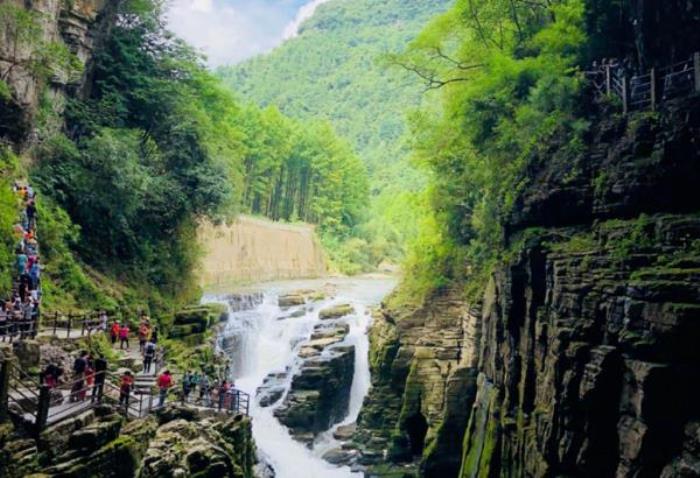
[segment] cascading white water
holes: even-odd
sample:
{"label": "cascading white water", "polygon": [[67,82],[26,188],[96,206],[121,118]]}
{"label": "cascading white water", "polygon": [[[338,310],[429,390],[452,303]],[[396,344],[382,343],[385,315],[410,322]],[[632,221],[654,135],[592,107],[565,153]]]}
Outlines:
{"label": "cascading white water", "polygon": [[[394,281],[387,279],[354,278],[313,281],[293,281],[261,285],[258,289],[264,292],[263,302],[251,310],[230,312],[229,320],[222,335],[222,346],[232,359],[232,374],[236,387],[254,396],[257,389],[270,373],[291,370],[284,381],[285,391],[291,384],[291,379],[300,363],[297,357],[297,351],[300,344],[309,338],[315,325],[319,324],[318,311],[333,304],[350,302],[357,312],[343,319],[351,326],[344,344],[355,346],[355,370],[351,389],[348,415],[341,424],[351,423],[356,420],[370,384],[367,331],[370,321],[367,307],[378,304],[394,285]],[[262,459],[273,468],[277,478],[328,478],[358,476],[347,467],[337,467],[322,460],[320,456],[335,444],[330,431],[321,435],[312,450],[294,440],[283,425],[273,415],[274,409],[282,403],[283,398],[274,405],[266,408],[258,406],[257,401],[252,405],[253,433]],[[300,289],[319,289],[328,283],[332,283],[336,291],[334,297],[306,306],[304,316],[277,320],[290,312],[281,309],[277,304],[279,294]],[[226,302],[215,296],[206,296],[205,301]]]}

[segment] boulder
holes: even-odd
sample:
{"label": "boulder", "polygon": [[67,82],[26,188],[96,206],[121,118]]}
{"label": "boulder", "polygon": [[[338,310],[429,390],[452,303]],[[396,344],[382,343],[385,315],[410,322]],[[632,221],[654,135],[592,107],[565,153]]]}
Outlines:
{"label": "boulder", "polygon": [[305,297],[302,295],[291,293],[292,294],[281,295],[278,299],[278,306],[284,308],[288,308],[294,306],[305,305],[306,301]]}
{"label": "boulder", "polygon": [[37,369],[40,365],[40,359],[41,355],[40,348],[40,344],[35,340],[20,340],[13,342],[12,346],[14,355],[17,357],[20,367],[24,370]]}
{"label": "boulder", "polygon": [[275,410],[274,414],[290,431],[294,438],[307,444],[311,444],[316,436],[344,418],[348,410],[350,391],[353,379],[355,350],[354,346],[336,346],[326,348],[322,356],[316,356],[304,361],[297,374],[293,377],[291,386],[281,406]]}
{"label": "boulder", "polygon": [[354,313],[355,309],[349,304],[342,304],[334,306],[321,310],[319,313],[319,318],[322,320],[335,319],[343,317]]}
{"label": "boulder", "polygon": [[333,437],[337,440],[342,441],[346,441],[350,440],[357,429],[357,425],[354,423],[346,425],[342,425],[336,428],[336,429],[333,433]]}

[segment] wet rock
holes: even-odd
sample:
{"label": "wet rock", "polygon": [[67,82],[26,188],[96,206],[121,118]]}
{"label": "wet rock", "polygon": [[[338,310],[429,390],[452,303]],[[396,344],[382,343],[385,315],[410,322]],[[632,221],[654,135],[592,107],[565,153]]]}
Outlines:
{"label": "wet rock", "polygon": [[353,463],[360,454],[355,450],[345,450],[341,448],[335,448],[323,454],[322,458],[326,461],[332,464],[336,465],[347,466]]}
{"label": "wet rock", "polygon": [[319,318],[322,320],[335,319],[343,317],[354,313],[355,309],[349,304],[342,304],[334,306],[321,310],[319,313]]}
{"label": "wet rock", "polygon": [[306,303],[306,299],[303,295],[295,294],[287,294],[285,295],[281,295],[278,299],[278,303],[279,307],[284,308],[288,308],[294,306],[304,305]]}
{"label": "wet rock", "polygon": [[267,407],[278,402],[285,392],[285,382],[289,372],[289,367],[285,372],[271,373],[264,379],[262,384],[256,390],[256,396],[261,407]]}
{"label": "wet rock", "polygon": [[274,413],[277,418],[290,429],[290,433],[298,440],[308,444],[312,442],[316,435],[326,430],[339,421],[347,414],[350,390],[354,373],[354,346],[332,346],[325,350],[322,357],[315,357],[304,361],[297,375],[293,377],[291,387],[283,403]]}
{"label": "wet rock", "polygon": [[339,426],[333,433],[333,437],[337,440],[342,441],[346,441],[350,440],[357,429],[357,424],[353,423],[353,424]]}

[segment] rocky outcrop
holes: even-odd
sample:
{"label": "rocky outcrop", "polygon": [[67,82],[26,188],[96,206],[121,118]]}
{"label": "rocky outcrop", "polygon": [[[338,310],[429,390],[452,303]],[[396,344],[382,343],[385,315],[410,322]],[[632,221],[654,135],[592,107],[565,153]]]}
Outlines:
{"label": "rocky outcrop", "polygon": [[700,384],[700,197],[695,193],[700,180],[700,99],[696,96],[667,106],[659,115],[640,113],[623,117],[604,114],[595,120],[584,152],[552,145],[548,155],[533,161],[528,170],[528,183],[515,198],[513,211],[504,223],[509,258],[496,268],[477,308],[467,306],[462,291],[443,292],[416,310],[384,310],[374,320],[370,336],[373,386],[361,412],[354,441],[361,454],[358,461],[379,476],[400,473],[439,477],[593,476],[598,477],[697,476],[700,464],[698,431]]}
{"label": "rocky outcrop", "polygon": [[[299,356],[303,361],[293,378],[290,389],[281,405],[274,411],[274,415],[287,427],[294,438],[308,444],[312,443],[316,436],[344,418],[348,411],[350,392],[354,374],[355,346],[340,345],[350,329],[347,324],[337,323],[329,323],[316,326],[310,340],[304,343],[300,349]],[[272,386],[267,392],[276,389]]]}
{"label": "rocky outcrop", "polygon": [[495,273],[484,302],[479,350],[479,389],[467,433],[461,476],[552,476],[574,474],[593,476],[693,476],[700,463],[695,433],[698,414],[693,405],[700,397],[697,344],[700,334],[697,318],[700,313],[700,248],[700,200],[693,192],[700,176],[700,152],[696,140],[700,132],[699,102],[695,99],[682,107],[673,107],[660,122],[641,115],[600,124],[590,152],[567,164],[556,160],[541,168],[536,179],[520,198],[520,206],[510,222],[510,238],[516,258]]}
{"label": "rocky outcrop", "polygon": [[176,313],[173,319],[173,324],[170,328],[169,333],[169,337],[183,340],[189,345],[201,345],[205,341],[207,331],[219,323],[228,320],[228,312],[224,304],[214,303],[203,304],[203,305],[188,307]]}
{"label": "rocky outcrop", "polygon": [[[18,0],[4,1],[0,13],[0,77],[9,88],[10,97],[0,99],[0,137],[19,146],[31,144],[36,137],[35,120],[40,102],[48,100],[56,113],[60,114],[63,109],[65,92],[81,91],[88,83],[89,67],[95,46],[114,21],[114,11],[119,1],[109,2],[102,0],[76,0],[72,1],[48,0],[25,2]],[[54,64],[55,57],[46,55],[47,51],[56,51],[56,47],[63,48],[72,55],[74,60],[82,68],[69,72]],[[47,77],[37,72],[47,70],[51,72]]]}
{"label": "rocky outcrop", "polygon": [[425,476],[453,476],[459,471],[461,443],[475,391],[476,359],[475,341],[478,322],[476,312],[470,310],[456,290],[434,299],[429,306],[413,310],[383,310],[375,314],[370,334],[370,360],[372,375],[372,387],[364,403],[358,422],[359,427],[354,439],[361,453],[358,460],[361,465],[384,465],[388,462],[398,464],[402,473],[417,472],[420,465]]}

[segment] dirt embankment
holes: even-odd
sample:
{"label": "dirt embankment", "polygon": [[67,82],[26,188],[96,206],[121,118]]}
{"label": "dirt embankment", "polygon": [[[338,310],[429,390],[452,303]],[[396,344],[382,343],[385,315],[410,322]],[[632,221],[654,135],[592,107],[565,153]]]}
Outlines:
{"label": "dirt embankment", "polygon": [[245,283],[269,280],[318,277],[326,274],[327,270],[325,256],[312,226],[304,225],[288,225],[240,215],[234,224],[216,226],[209,224],[201,226],[198,234],[200,243],[205,251],[201,264],[200,280],[203,286],[212,286],[239,283]]}

